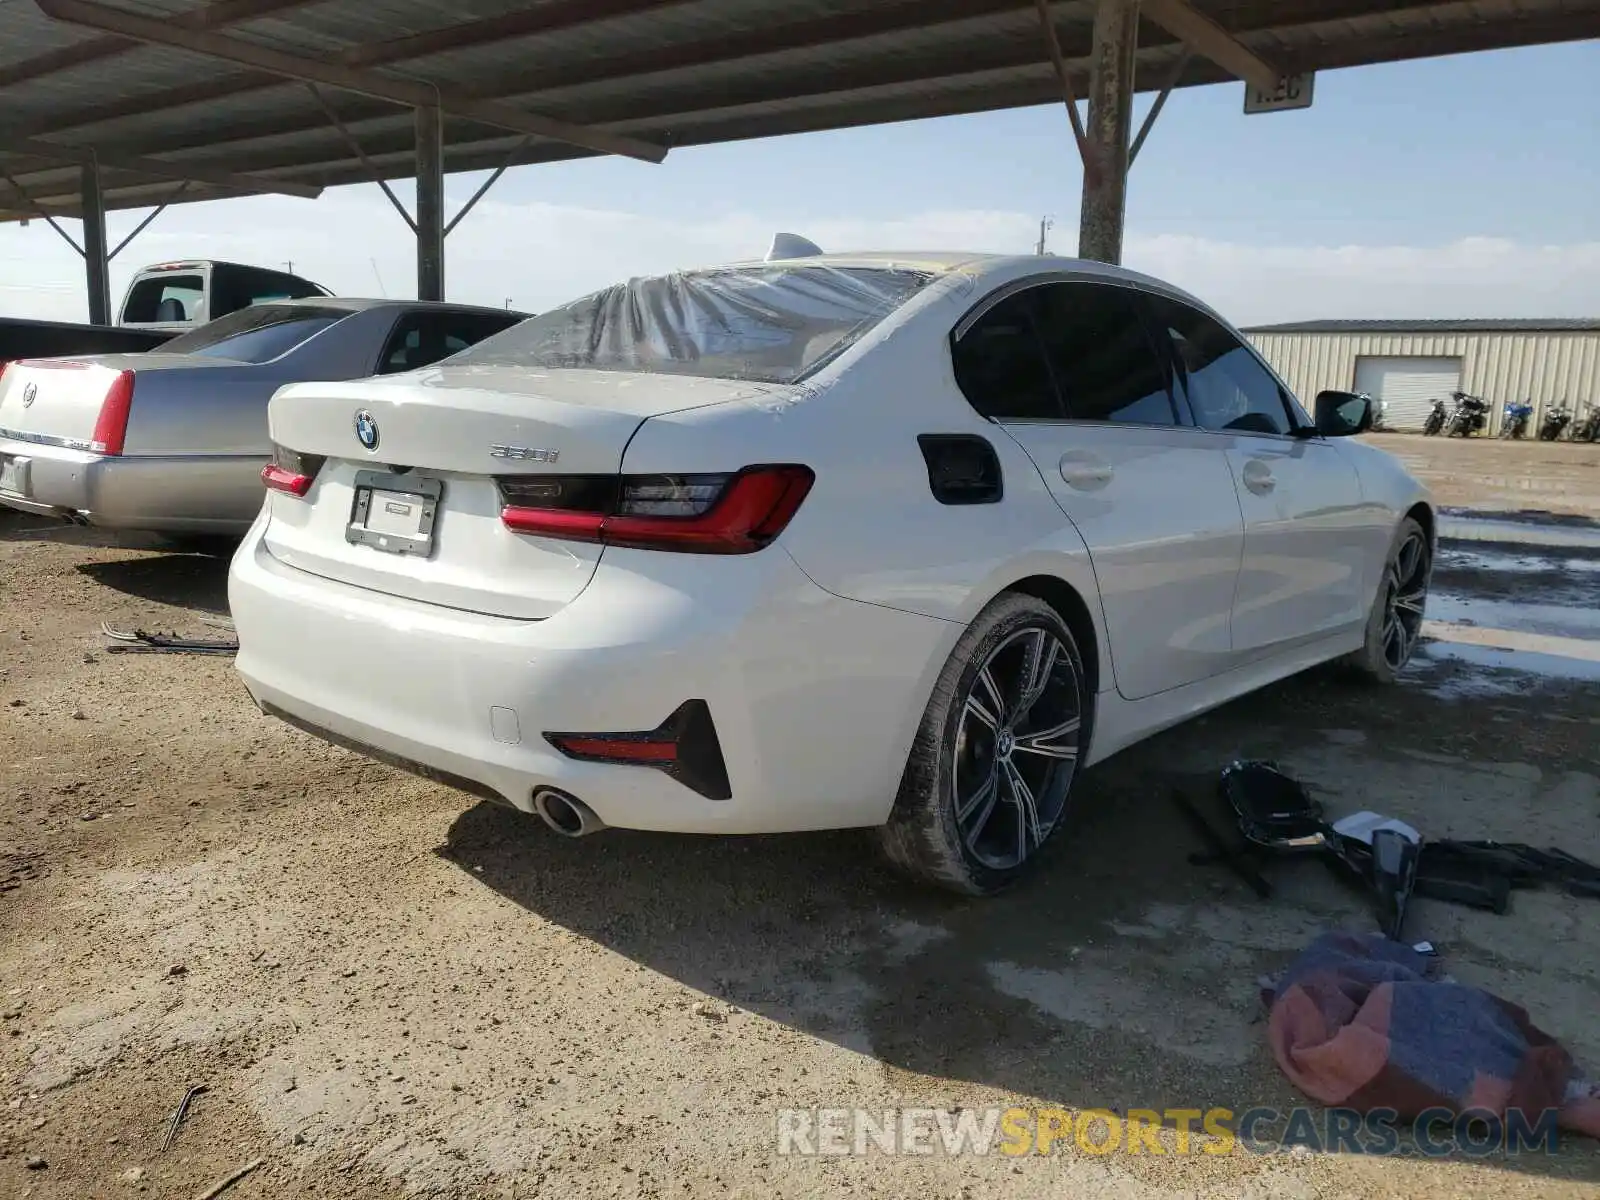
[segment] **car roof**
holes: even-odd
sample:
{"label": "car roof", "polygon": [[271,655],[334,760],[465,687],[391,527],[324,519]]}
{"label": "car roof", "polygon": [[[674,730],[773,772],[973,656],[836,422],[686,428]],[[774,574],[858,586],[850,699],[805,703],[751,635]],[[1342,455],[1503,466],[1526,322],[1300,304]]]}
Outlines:
{"label": "car roof", "polygon": [[861,268],[916,270],[938,275],[959,272],[973,274],[1018,275],[1036,273],[1067,273],[1121,280],[1171,291],[1179,290],[1161,280],[1121,267],[1084,259],[1053,255],[1016,255],[963,251],[860,251],[768,260],[752,260],[727,264],[725,268],[704,268],[710,270],[733,268],[776,267],[809,265],[842,269]]}
{"label": "car roof", "polygon": [[511,309],[444,302],[333,296],[313,296],[300,298],[269,301],[253,307],[297,307],[340,308],[355,312],[387,307],[412,311],[434,311],[454,313],[503,316],[525,320],[530,314]]}

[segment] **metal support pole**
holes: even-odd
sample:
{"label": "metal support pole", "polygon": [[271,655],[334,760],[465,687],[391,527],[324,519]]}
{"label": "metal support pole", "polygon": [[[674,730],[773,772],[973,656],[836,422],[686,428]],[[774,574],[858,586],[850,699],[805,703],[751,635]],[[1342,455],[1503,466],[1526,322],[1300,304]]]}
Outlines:
{"label": "metal support pole", "polygon": [[1093,34],[1086,134],[1096,170],[1085,170],[1080,219],[1079,257],[1115,264],[1121,260],[1132,113],[1132,100],[1139,0],[1097,0]]}
{"label": "metal support pole", "polygon": [[112,324],[109,278],[109,257],[107,251],[106,217],[98,165],[89,161],[81,166],[81,215],[83,223],[83,249],[85,261],[90,323],[97,325]]}
{"label": "metal support pole", "polygon": [[442,133],[441,113],[437,106],[418,106],[415,111],[415,139],[417,275],[417,299],[440,301],[445,297],[444,266],[444,249]]}

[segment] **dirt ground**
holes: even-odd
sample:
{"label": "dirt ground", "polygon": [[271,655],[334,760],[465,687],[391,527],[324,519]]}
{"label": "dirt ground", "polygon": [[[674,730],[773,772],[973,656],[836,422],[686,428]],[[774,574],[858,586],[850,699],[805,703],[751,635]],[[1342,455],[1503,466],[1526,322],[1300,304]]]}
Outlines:
{"label": "dirt ground", "polygon": [[[1051,868],[1008,896],[976,903],[915,891],[883,873],[864,834],[714,840],[614,832],[570,843],[519,816],[329,747],[256,713],[225,658],[108,653],[100,622],[212,635],[225,609],[225,560],[172,552],[153,539],[117,538],[0,516],[0,1197],[193,1197],[246,1163],[262,1162],[225,1197],[799,1197],[1568,1197],[1600,1195],[1600,1150],[1566,1137],[1560,1155],[1431,1160],[1328,1154],[1140,1156],[798,1158],[776,1153],[775,1111],[816,1106],[1278,1107],[1300,1102],[1271,1059],[1258,1018],[1257,984],[1328,926],[1372,927],[1364,899],[1311,862],[1273,865],[1276,897],[1262,902],[1226,872],[1187,863],[1195,845],[1166,805],[1173,776],[1208,781],[1234,756],[1276,757],[1337,813],[1373,806],[1434,834],[1553,844],[1600,863],[1600,550],[1450,542],[1441,555],[1424,651],[1399,687],[1376,692],[1315,671],[1183,726],[1086,773]],[[1417,900],[1407,934],[1434,940],[1454,976],[1516,1000],[1580,1059],[1600,1069],[1600,902],[1531,890],[1503,917]],[[1454,505],[1600,512],[1600,448],[1389,439]],[[190,1086],[204,1086],[165,1151],[170,1115]]]}
{"label": "dirt ground", "polygon": [[1600,517],[1600,444],[1525,440],[1427,438],[1412,434],[1373,434],[1365,439],[1396,455],[1431,488],[1440,504],[1487,510],[1535,511]]}

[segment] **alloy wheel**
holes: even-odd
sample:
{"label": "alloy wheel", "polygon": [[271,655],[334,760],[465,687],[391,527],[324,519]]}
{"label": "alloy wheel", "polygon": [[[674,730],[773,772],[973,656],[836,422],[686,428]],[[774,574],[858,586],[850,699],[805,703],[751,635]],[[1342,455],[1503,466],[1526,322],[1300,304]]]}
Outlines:
{"label": "alloy wheel", "polygon": [[1082,699],[1076,659],[1058,637],[1046,628],[1030,627],[1015,632],[990,652],[973,678],[959,714],[951,776],[953,813],[961,840],[972,857],[990,868],[1005,870],[1020,866],[1047,838],[1061,818],[1079,757]]}
{"label": "alloy wheel", "polygon": [[1413,529],[1399,547],[1389,565],[1387,573],[1383,637],[1383,654],[1388,666],[1396,671],[1405,666],[1420,639],[1429,577],[1429,550],[1423,534]]}

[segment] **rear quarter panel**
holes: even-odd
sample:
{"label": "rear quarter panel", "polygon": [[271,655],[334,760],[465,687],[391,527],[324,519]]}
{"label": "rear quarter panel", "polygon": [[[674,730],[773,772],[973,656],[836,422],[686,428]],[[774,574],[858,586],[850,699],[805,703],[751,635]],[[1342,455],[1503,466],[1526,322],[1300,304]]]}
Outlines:
{"label": "rear quarter panel", "polygon": [[[771,396],[649,418],[630,443],[622,465],[625,472],[726,472],[757,463],[799,463],[812,467],[817,482],[779,542],[813,581],[834,595],[951,622],[946,650],[985,605],[1014,582],[1037,574],[1064,580],[1083,597],[1096,627],[1101,681],[1112,680],[1095,580],[1086,547],[1020,445],[974,411],[955,386],[947,345],[949,330],[980,294],[978,280],[947,276],[811,379],[794,389],[774,389]],[[971,434],[987,439],[1001,462],[1005,493],[1000,503],[953,506],[935,500],[917,438],[922,433]]]}
{"label": "rear quarter panel", "polygon": [[386,308],[357,312],[331,326],[278,359],[262,364],[237,364],[196,355],[193,366],[138,374],[124,453],[160,455],[246,455],[264,460],[272,453],[266,412],[271,395],[288,382],[346,380],[371,374],[383,340],[394,322],[396,310]]}

